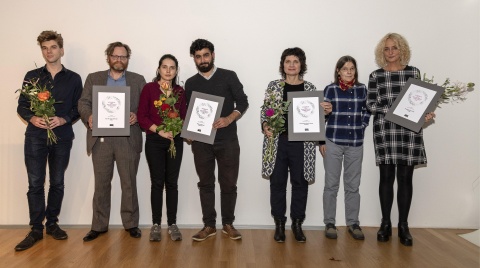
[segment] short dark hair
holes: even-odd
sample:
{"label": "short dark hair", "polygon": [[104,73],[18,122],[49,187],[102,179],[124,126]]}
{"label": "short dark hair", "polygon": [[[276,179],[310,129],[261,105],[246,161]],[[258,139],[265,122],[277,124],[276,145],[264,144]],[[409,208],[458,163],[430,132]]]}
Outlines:
{"label": "short dark hair", "polygon": [[355,84],[357,85],[361,83],[358,80],[358,69],[356,61],[354,58],[348,55],[344,56],[342,56],[337,62],[334,72],[334,82],[335,84],[339,84],[339,76],[338,72],[347,62],[351,62],[354,65],[355,69],[355,76],[354,74]]}
{"label": "short dark hair", "polygon": [[105,54],[107,57],[112,55],[113,52],[116,47],[123,47],[126,49],[127,53],[127,58],[129,59],[131,54],[131,50],[129,46],[126,44],[117,41],[117,42],[110,43],[105,51]]}
{"label": "short dark hair", "polygon": [[191,56],[195,55],[195,52],[201,50],[205,48],[208,48],[212,54],[214,51],[214,45],[210,41],[203,39],[195,39],[197,40],[193,41],[190,47],[190,54]]}
{"label": "short dark hair", "polygon": [[307,71],[306,56],[304,51],[300,48],[296,47],[292,48],[288,48],[284,50],[281,56],[279,71],[282,76],[282,78],[286,79],[286,74],[284,70],[284,62],[287,56],[294,56],[298,57],[301,64],[299,75],[301,78]]}
{"label": "short dark hair", "polygon": [[166,54],[162,56],[159,61],[156,73],[156,76],[153,81],[154,82],[160,81],[160,77],[161,78],[159,71],[157,70],[161,67],[163,60],[167,59],[171,59],[174,62],[177,69],[177,73],[175,77],[172,80],[172,88],[175,88],[176,84],[177,86],[178,68],[178,61],[175,56],[174,56],[170,54]]}
{"label": "short dark hair", "polygon": [[37,36],[37,40],[39,47],[44,42],[53,40],[57,42],[58,46],[61,48],[63,48],[63,36],[55,31],[48,30],[46,31],[42,31],[38,37]]}

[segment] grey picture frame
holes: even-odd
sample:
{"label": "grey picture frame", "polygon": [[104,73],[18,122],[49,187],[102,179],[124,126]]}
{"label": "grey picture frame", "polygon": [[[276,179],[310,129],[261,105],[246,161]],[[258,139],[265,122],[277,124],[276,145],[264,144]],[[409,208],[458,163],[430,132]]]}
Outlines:
{"label": "grey picture frame", "polygon": [[[130,97],[130,86],[104,86],[94,85],[92,91],[92,118],[93,116],[92,136],[130,136]],[[99,106],[99,92],[116,93],[121,93],[125,94],[125,103],[120,106],[121,112],[124,113],[124,127],[120,128],[100,128],[98,125],[99,119],[98,121],[99,110],[97,110],[103,106]]]}
{"label": "grey picture frame", "polygon": [[[289,123],[288,126],[288,141],[325,141],[325,115],[323,109],[320,108],[320,103],[323,101],[324,97],[323,91],[302,91],[298,92],[287,92],[287,99],[290,103],[289,107],[288,118]],[[318,103],[318,112],[320,128],[320,132],[300,133],[296,133],[294,132],[293,99],[296,98],[305,98],[308,97],[318,97],[319,102]]]}
{"label": "grey picture frame", "polygon": [[180,136],[186,139],[201,142],[208,144],[213,144],[215,140],[216,132],[217,131],[212,125],[212,130],[210,135],[206,135],[195,132],[190,131],[187,129],[190,122],[196,98],[199,98],[218,103],[214,121],[220,118],[221,113],[223,106],[224,101],[224,97],[217,96],[209,94],[193,91],[189,102],[187,112],[182,129]]}
{"label": "grey picture frame", "polygon": [[418,133],[422,128],[425,122],[424,118],[423,116],[416,122],[394,114],[394,111],[405,96],[406,93],[411,85],[415,85],[424,88],[435,91],[435,95],[430,101],[427,107],[423,112],[425,114],[428,110],[428,112],[432,112],[436,109],[438,101],[441,96],[445,90],[443,87],[425,82],[418,79],[413,78],[409,78],[394,102],[385,115],[385,119],[396,124],[411,130]]}

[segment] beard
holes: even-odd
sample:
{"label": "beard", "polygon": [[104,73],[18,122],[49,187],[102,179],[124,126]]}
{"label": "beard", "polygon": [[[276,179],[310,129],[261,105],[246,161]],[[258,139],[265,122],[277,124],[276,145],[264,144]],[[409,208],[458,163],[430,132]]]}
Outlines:
{"label": "beard", "polygon": [[109,60],[109,65],[111,69],[118,72],[122,72],[126,70],[128,66],[128,61],[124,63],[125,62],[118,61],[110,62]]}
{"label": "beard", "polygon": [[204,73],[208,72],[213,68],[214,64],[214,58],[212,58],[211,62],[207,63],[203,63],[199,65],[196,65],[197,69],[201,72]]}

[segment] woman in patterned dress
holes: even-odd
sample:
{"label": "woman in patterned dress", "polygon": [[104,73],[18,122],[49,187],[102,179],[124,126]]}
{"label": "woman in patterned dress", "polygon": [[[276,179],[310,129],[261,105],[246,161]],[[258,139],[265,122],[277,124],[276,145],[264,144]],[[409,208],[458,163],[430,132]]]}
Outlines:
{"label": "woman in patterned dress", "polygon": [[[271,129],[267,122],[266,112],[267,108],[263,107],[261,113],[261,122],[264,135],[263,152],[262,175],[270,179],[270,195],[271,213],[274,219],[276,227],[274,236],[274,240],[278,242],[285,242],[286,204],[286,190],[288,179],[288,174],[290,170],[290,182],[292,186],[292,190],[290,212],[290,216],[292,220],[292,228],[295,238],[298,242],[305,242],[306,238],[302,230],[302,224],[305,218],[305,214],[308,194],[308,185],[314,182],[315,176],[315,143],[307,141],[288,141],[288,132],[287,130],[274,137],[274,146],[272,159],[270,160],[265,157],[268,140],[273,134]],[[297,47],[287,49],[282,53],[279,70],[283,79],[271,81],[265,93],[265,100],[269,99],[271,95],[278,96],[277,101],[287,101],[287,92],[302,91],[316,91],[315,85],[302,79],[307,70],[305,51]],[[288,116],[285,115],[285,129],[288,129]]]}
{"label": "woman in patterned dress", "polygon": [[[413,189],[412,181],[414,166],[427,163],[422,130],[417,133],[384,119],[385,115],[410,77],[420,79],[420,71],[415,67],[407,65],[411,56],[409,45],[403,36],[395,33],[389,33],[382,38],[375,49],[376,64],[381,68],[370,74],[369,78],[367,106],[374,115],[374,122],[373,127],[376,163],[379,167],[380,175],[379,193],[382,213],[382,222],[376,239],[383,242],[388,241],[392,232],[390,215],[394,197],[394,186],[395,176],[397,180],[397,201],[399,214],[398,235],[402,244],[409,247],[414,243],[408,227],[408,216],[412,199]],[[435,114],[429,112],[425,117],[425,122],[432,120]]]}

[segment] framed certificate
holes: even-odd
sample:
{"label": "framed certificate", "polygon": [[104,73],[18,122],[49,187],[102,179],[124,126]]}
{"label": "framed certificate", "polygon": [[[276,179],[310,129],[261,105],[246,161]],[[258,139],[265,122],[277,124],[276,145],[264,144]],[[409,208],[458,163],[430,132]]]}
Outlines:
{"label": "framed certificate", "polygon": [[223,107],[224,97],[221,97],[194,91],[193,90],[181,134],[181,137],[209,144],[213,144],[215,139],[216,131],[213,127],[213,123],[219,118]]}
{"label": "framed certificate", "polygon": [[287,97],[290,102],[288,116],[288,141],[316,141],[325,140],[325,120],[323,110],[320,105],[320,102],[323,101],[323,91],[303,91],[299,92],[288,92]]}
{"label": "framed certificate", "polygon": [[419,79],[409,78],[405,85],[392,105],[386,115],[385,119],[392,122],[416,132],[420,131],[425,121],[424,117],[426,113],[434,111],[437,105],[438,100],[445,90],[443,87],[418,80]]}
{"label": "framed certificate", "polygon": [[129,121],[130,115],[130,87],[126,86],[93,86],[92,99],[92,107],[93,119],[92,136],[130,136],[130,126]]}

